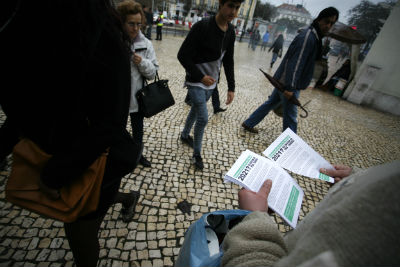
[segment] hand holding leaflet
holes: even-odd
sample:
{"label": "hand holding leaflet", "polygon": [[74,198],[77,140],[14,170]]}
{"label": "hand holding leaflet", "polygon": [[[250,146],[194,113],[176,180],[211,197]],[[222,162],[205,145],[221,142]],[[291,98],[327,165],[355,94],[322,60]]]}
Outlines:
{"label": "hand holding leaflet", "polygon": [[258,192],[266,179],[272,180],[272,187],[268,197],[268,206],[284,219],[288,224],[294,228],[296,227],[300,209],[304,193],[303,191],[291,176],[287,172],[274,162],[249,150],[245,150],[225,176],[224,178],[226,182],[233,182],[245,188],[254,192]]}
{"label": "hand holding leaflet", "polygon": [[335,168],[314,150],[289,128],[287,128],[263,153],[266,156],[284,168],[288,170],[301,175],[334,183],[334,179],[320,172],[320,168],[331,169]]}

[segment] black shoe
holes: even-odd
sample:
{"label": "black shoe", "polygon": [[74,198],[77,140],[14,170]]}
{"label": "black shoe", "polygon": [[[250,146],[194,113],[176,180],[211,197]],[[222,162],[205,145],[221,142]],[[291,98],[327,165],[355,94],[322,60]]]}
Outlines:
{"label": "black shoe", "polygon": [[192,159],[196,169],[199,170],[203,170],[204,167],[202,158],[200,157],[202,156],[194,156]]}
{"label": "black shoe", "polygon": [[193,147],[193,145],[194,141],[192,137],[190,135],[187,137],[186,138],[181,135],[180,138],[183,143],[191,147],[192,149]]}
{"label": "black shoe", "polygon": [[151,167],[151,162],[149,161],[142,155],[139,161],[140,164],[144,167]]}
{"label": "black shoe", "polygon": [[130,196],[131,194],[131,198],[130,199],[129,204],[123,204],[123,207],[121,211],[121,217],[124,222],[129,223],[132,219],[134,215],[136,206],[140,196],[140,193],[137,191],[131,191]]}
{"label": "black shoe", "polygon": [[258,133],[258,130],[254,128],[247,126],[243,121],[242,126],[243,128],[248,131],[252,133]]}
{"label": "black shoe", "polygon": [[226,109],[222,108],[217,108],[219,109],[214,110],[214,114],[216,114],[220,112],[224,112],[228,109],[224,108]]}

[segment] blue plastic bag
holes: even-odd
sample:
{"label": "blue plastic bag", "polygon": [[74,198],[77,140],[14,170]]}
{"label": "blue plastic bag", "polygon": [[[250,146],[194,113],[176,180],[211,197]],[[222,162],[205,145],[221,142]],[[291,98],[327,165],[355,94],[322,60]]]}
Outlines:
{"label": "blue plastic bag", "polygon": [[245,216],[251,212],[244,210],[224,210],[222,211],[217,211],[205,214],[201,218],[191,225],[185,234],[185,240],[180,250],[178,258],[175,264],[175,267],[209,267],[220,266],[223,253],[222,250],[211,256],[210,251],[209,244],[207,240],[208,238],[210,241],[210,235],[212,231],[208,231],[206,230],[214,227],[209,223],[210,215],[214,218],[216,217],[221,218],[217,215],[223,215],[226,223],[228,223],[234,220]]}

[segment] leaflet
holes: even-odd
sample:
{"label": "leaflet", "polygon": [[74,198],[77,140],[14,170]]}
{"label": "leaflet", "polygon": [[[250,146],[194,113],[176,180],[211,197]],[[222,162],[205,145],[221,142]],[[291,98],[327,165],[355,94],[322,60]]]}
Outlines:
{"label": "leaflet", "polygon": [[272,180],[272,187],[268,199],[268,206],[286,221],[291,227],[295,228],[297,223],[304,192],[292,177],[282,168],[277,164],[269,159],[259,155],[249,150],[245,150],[224,177],[225,182],[233,182],[251,191],[258,192],[266,179]]}
{"label": "leaflet", "polygon": [[287,129],[262,153],[267,157],[282,167],[294,173],[312,178],[330,182],[330,183],[334,183],[334,179],[324,174],[319,171],[320,168],[333,169],[335,168],[314,150],[288,127]]}

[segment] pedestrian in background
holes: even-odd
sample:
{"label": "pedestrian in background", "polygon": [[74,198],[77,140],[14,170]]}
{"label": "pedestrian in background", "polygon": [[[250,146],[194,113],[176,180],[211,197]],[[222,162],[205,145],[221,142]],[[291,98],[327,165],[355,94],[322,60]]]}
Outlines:
{"label": "pedestrian in background", "polygon": [[[158,69],[158,65],[155,52],[152,43],[143,34],[140,29],[145,20],[145,16],[140,4],[132,0],[126,0],[120,3],[119,2],[117,9],[121,17],[125,29],[130,39],[131,43],[130,48],[133,53],[131,60],[131,91],[129,111],[130,115],[133,139],[141,145],[143,145],[143,136],[144,132],[143,127],[144,116],[140,109],[139,104],[136,97],[136,93],[143,87],[144,79],[150,80],[155,78],[156,73]],[[151,167],[151,163],[146,159],[142,153],[139,163],[145,167]]]}
{"label": "pedestrian in background", "polygon": [[[337,9],[332,6],[321,11],[318,16],[313,22],[308,29],[301,31],[292,42],[281,63],[273,77],[284,85],[284,89],[292,97],[299,98],[300,90],[306,89],[312,78],[314,71],[315,61],[321,58],[322,50],[322,38],[327,35],[329,31],[338,19],[339,13]],[[281,103],[283,108],[283,131],[289,127],[295,134],[297,131],[297,106],[293,103],[281,92],[275,87],[272,93],[267,100],[242,123],[242,127],[246,130],[255,133],[259,132],[253,128],[273,109]]]}
{"label": "pedestrian in background", "polygon": [[157,24],[156,31],[156,40],[157,40],[161,41],[162,39],[162,35],[163,19],[164,17],[162,13],[160,13],[156,21],[156,26]]}
{"label": "pedestrian in background", "polygon": [[272,50],[273,55],[270,63],[270,68],[272,68],[274,63],[276,62],[277,58],[282,56],[283,47],[284,39],[282,34],[279,34],[279,35],[273,44],[268,51],[269,52]]}
{"label": "pedestrian in background", "polygon": [[260,39],[261,38],[259,30],[257,29],[254,34],[254,36],[252,42],[252,50],[255,51],[256,47],[257,46]]}
{"label": "pedestrian in background", "polygon": [[[40,177],[41,183],[54,193],[75,179],[79,179],[84,171],[103,153],[109,149],[97,210],[82,217],[71,223],[64,223],[65,234],[77,266],[97,266],[100,248],[98,239],[100,226],[109,208],[115,201],[122,177],[134,169],[140,157],[140,146],[135,143],[126,129],[129,112],[130,86],[130,71],[128,39],[116,11],[111,2],[102,0],[84,1],[79,0],[61,1],[7,1],[16,6],[14,14],[10,16],[10,22],[1,30],[2,46],[0,52],[1,64],[4,64],[0,96],[0,105],[20,136],[31,140],[52,157],[44,167]],[[32,52],[20,53],[26,49],[26,39],[31,40],[29,46]],[[27,70],[21,77],[21,62]],[[27,24],[32,28],[26,31]]]}
{"label": "pedestrian in background", "polygon": [[[234,50],[235,34],[234,27],[230,22],[236,17],[241,4],[244,0],[219,0],[219,10],[216,16],[209,17],[194,24],[179,50],[178,55],[178,59],[186,71],[186,75],[185,82],[192,105],[186,120],[185,125],[180,137],[181,141],[194,148],[192,161],[197,169],[202,170],[204,166],[201,154],[202,140],[204,132],[208,119],[207,102],[217,85],[222,64],[224,67],[225,73],[228,84],[228,91],[226,104],[229,105],[234,99],[235,82],[234,77]],[[194,124],[194,140],[189,134]]]}
{"label": "pedestrian in background", "polygon": [[152,32],[153,18],[153,13],[148,6],[144,5],[143,6],[143,10],[145,14],[147,27],[146,30],[146,37],[150,40],[152,40],[151,36]]}
{"label": "pedestrian in background", "polygon": [[269,34],[268,29],[263,36],[263,41],[260,49],[261,49],[262,52],[264,49],[264,52],[266,48],[269,40]]}

